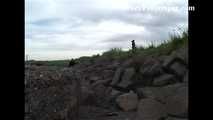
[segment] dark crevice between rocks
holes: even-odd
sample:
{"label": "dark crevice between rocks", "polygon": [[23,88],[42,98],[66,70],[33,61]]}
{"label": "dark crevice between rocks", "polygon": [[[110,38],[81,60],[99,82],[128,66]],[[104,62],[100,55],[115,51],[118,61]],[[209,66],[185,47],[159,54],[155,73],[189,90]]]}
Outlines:
{"label": "dark crevice between rocks", "polygon": [[116,90],[126,93],[127,93],[132,89],[127,88],[129,87],[125,88],[114,85],[110,85],[107,87],[111,87]]}

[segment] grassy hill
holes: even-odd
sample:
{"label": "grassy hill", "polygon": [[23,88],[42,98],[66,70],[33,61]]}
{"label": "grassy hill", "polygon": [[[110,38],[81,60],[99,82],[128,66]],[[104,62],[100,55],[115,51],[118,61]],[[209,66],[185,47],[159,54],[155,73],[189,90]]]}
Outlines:
{"label": "grassy hill", "polygon": [[[171,53],[173,51],[182,47],[187,47],[188,45],[188,33],[187,31],[183,31],[181,35],[172,35],[171,34],[170,39],[166,40],[160,44],[161,45],[156,46],[153,44],[147,47],[140,46],[136,48],[136,51],[133,55],[132,50],[124,51],[120,48],[113,48],[103,53],[102,54],[102,55],[95,55],[88,57],[89,56],[85,56],[75,59],[74,60],[79,63],[85,61],[89,60],[93,60],[97,58],[98,57],[113,59],[128,59],[129,57],[138,56],[145,56],[150,55],[154,56],[167,55]],[[64,67],[68,66],[70,60],[53,60],[51,61],[30,61],[26,62],[29,63],[37,65],[53,66]]]}

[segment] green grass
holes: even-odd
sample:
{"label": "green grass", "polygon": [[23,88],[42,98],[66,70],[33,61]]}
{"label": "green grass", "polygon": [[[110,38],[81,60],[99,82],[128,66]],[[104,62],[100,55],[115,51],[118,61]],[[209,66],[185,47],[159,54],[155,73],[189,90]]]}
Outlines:
{"label": "green grass", "polygon": [[33,65],[36,65],[49,66],[65,67],[68,66],[69,62],[69,60],[53,60],[51,61],[31,61],[27,62]]}

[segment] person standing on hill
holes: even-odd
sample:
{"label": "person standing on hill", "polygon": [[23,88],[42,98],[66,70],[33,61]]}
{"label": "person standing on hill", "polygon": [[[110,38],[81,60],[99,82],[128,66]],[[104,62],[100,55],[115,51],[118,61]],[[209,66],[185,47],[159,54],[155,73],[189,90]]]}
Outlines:
{"label": "person standing on hill", "polygon": [[132,52],[135,53],[136,49],[135,40],[130,41],[132,42]]}

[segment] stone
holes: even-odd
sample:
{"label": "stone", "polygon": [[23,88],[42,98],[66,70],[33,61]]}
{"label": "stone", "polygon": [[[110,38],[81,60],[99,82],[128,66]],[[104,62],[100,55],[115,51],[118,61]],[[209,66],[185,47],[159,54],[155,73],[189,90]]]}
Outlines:
{"label": "stone", "polygon": [[181,86],[183,87],[179,87],[178,90],[177,88],[175,94],[171,95],[172,96],[167,97],[166,102],[166,107],[168,114],[175,116],[182,117],[187,117],[188,111],[188,87],[186,86]]}
{"label": "stone", "polygon": [[138,98],[137,94],[136,94],[131,91],[131,92],[123,94],[124,95],[121,95],[116,98],[116,102],[122,110],[127,111],[135,110],[137,108],[138,102]]}
{"label": "stone", "polygon": [[178,76],[183,76],[186,72],[187,71],[186,67],[178,62],[175,62],[175,63],[171,65],[170,69],[174,71]]}
{"label": "stone", "polygon": [[168,97],[176,94],[177,90],[182,87],[186,87],[186,84],[178,83],[176,84],[169,85],[162,87],[150,87],[138,88],[137,90],[141,97],[144,98],[150,98],[160,101],[162,103],[166,103]]}
{"label": "stone", "polygon": [[149,65],[145,66],[143,66],[140,68],[140,72],[144,75],[149,76],[157,76],[163,73],[161,63],[160,65],[158,61],[153,61],[153,63]]}
{"label": "stone", "polygon": [[120,87],[125,88],[132,84],[133,80],[132,82],[132,78],[135,73],[134,68],[127,68],[126,70],[125,68],[124,74],[123,74],[121,82],[117,85]]}
{"label": "stone", "polygon": [[119,82],[122,72],[122,68],[118,68],[115,73],[111,83],[110,82],[110,86],[111,84],[112,86],[117,84]]}
{"label": "stone", "polygon": [[141,99],[138,105],[137,116],[136,115],[136,120],[158,120],[163,118],[166,117],[167,113],[166,112],[165,106],[161,103],[151,98],[144,98],[146,99]]}
{"label": "stone", "polygon": [[175,76],[170,74],[164,74],[154,79],[153,84],[155,86],[162,86],[167,85],[173,83],[177,82],[176,81]]}

